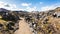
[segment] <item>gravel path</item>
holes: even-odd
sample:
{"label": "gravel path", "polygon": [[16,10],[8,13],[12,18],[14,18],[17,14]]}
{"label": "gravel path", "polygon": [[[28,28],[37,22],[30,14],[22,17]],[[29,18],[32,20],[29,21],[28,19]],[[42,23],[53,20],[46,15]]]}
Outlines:
{"label": "gravel path", "polygon": [[32,32],[29,26],[25,21],[24,18],[20,18],[23,20],[20,20],[19,25],[19,30],[16,31],[15,34],[32,34]]}

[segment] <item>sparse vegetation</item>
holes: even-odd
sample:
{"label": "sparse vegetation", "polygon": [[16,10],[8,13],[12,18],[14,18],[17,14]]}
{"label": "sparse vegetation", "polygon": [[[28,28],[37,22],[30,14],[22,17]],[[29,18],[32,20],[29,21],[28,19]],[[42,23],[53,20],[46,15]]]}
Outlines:
{"label": "sparse vegetation", "polygon": [[[11,28],[11,27],[14,26],[14,25],[17,21],[20,20],[20,17],[25,18],[25,20],[28,24],[31,24],[31,26],[30,27],[32,27],[35,30],[33,32],[35,32],[36,30],[37,34],[60,34],[60,8],[59,7],[53,10],[50,10],[45,12],[37,12],[37,13],[32,13],[32,12],[29,13],[29,12],[19,11],[17,12],[16,10],[15,12],[12,11],[11,13],[9,10],[8,12],[3,12],[0,14],[0,24],[3,24],[5,26],[6,29],[6,26],[8,23],[9,25],[7,26],[9,28],[8,30],[8,32],[10,28],[11,28],[11,30],[14,30],[14,28]],[[5,13],[7,13],[6,15]],[[11,25],[13,25],[11,26]],[[59,14],[58,14],[59,13]],[[10,23],[10,24],[9,23]],[[2,30],[2,29],[1,30]]]}

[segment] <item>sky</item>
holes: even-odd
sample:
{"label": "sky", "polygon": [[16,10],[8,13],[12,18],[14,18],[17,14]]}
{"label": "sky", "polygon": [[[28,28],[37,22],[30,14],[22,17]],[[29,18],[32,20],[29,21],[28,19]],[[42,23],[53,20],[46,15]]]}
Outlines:
{"label": "sky", "polygon": [[0,0],[0,8],[4,8],[10,10],[18,10],[29,11],[29,12],[34,11],[45,11],[55,9],[56,7],[60,7],[60,0]]}

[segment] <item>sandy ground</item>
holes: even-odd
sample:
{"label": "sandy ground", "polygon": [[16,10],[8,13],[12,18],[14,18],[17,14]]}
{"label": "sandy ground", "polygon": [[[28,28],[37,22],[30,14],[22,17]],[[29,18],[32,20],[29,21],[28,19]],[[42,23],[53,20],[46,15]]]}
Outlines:
{"label": "sandy ground", "polygon": [[13,34],[32,34],[32,33],[29,26],[25,21],[24,18],[20,18],[23,20],[20,20],[19,25],[19,30],[18,30]]}

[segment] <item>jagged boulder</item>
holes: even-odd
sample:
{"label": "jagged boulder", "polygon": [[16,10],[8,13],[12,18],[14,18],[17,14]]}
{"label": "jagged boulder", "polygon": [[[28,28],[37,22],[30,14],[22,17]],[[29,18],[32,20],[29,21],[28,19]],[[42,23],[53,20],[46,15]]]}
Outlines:
{"label": "jagged boulder", "polygon": [[20,20],[19,16],[15,15],[15,13],[9,12],[1,12],[4,13],[0,16],[3,18],[0,18],[0,30],[1,34],[14,34],[15,31],[19,29],[19,20]]}
{"label": "jagged boulder", "polygon": [[11,13],[7,13],[3,15],[2,14],[2,18],[3,20],[14,21],[20,20],[20,18],[18,16],[10,14]]}

